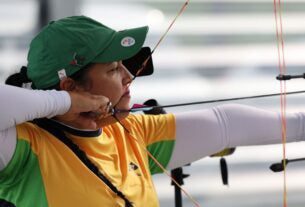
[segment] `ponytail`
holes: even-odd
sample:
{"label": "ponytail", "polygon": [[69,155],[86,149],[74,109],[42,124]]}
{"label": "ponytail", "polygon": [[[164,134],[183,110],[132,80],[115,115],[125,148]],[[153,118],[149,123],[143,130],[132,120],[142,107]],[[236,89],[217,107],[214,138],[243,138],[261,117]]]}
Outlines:
{"label": "ponytail", "polygon": [[[31,89],[37,89],[34,83],[28,78],[27,73],[27,68],[26,66],[22,66],[19,73],[16,73],[11,75],[6,79],[5,84],[20,87]],[[88,74],[89,69],[92,67],[93,63],[89,63],[89,64],[85,66],[80,70],[76,72],[70,76],[68,76],[79,84],[86,87],[90,87],[90,82],[87,74]],[[61,90],[59,82],[58,83],[52,86],[45,88],[42,89],[44,90],[53,90],[53,89],[57,90]]]}
{"label": "ponytail", "polygon": [[25,83],[26,84],[32,83],[31,82],[31,81],[27,76],[27,67],[23,66],[22,66],[19,73],[16,73],[11,75],[6,79],[5,84],[6,84],[19,87],[23,87]]}

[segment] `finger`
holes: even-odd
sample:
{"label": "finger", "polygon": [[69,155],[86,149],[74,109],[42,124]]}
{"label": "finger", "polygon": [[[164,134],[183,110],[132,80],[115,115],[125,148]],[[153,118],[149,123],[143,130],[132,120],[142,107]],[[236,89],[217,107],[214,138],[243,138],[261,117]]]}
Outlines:
{"label": "finger", "polygon": [[96,102],[97,105],[96,105],[94,110],[91,111],[96,111],[100,110],[105,114],[107,114],[110,110],[112,108],[112,104],[107,97],[101,96],[99,97],[97,97]]}
{"label": "finger", "polygon": [[106,116],[107,115],[111,115],[113,112],[114,108],[112,107],[112,103],[109,101],[106,106],[105,109]]}
{"label": "finger", "polygon": [[105,105],[109,102],[109,99],[106,97],[97,95],[93,95],[89,93],[85,92],[81,92],[83,93],[71,93],[72,105],[72,109],[71,111],[75,113],[85,112],[98,110],[100,108]]}

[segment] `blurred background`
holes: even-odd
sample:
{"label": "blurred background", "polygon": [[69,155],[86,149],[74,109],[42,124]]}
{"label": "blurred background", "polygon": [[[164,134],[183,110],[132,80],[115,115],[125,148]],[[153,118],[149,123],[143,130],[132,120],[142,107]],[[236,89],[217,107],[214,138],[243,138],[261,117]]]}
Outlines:
{"label": "blurred background", "polygon": [[[155,71],[153,76],[138,78],[132,86],[132,103],[142,103],[148,99],[154,98],[161,104],[168,104],[271,93],[279,92],[279,82],[274,79],[279,74],[273,5],[272,0],[192,0],[184,13],[177,21],[153,56]],[[0,80],[2,84],[8,75],[19,70],[22,65],[26,65],[26,56],[30,41],[43,25],[52,20],[71,15],[83,14],[96,19],[118,30],[145,25],[149,25],[150,29],[146,44],[151,47],[155,45],[183,4],[183,0],[18,0],[0,0]],[[184,168],[184,172],[191,175],[185,181],[184,188],[199,201],[203,207],[235,207],[282,206],[283,192],[283,174],[269,171],[269,165],[282,159],[282,145],[271,145],[255,147],[239,147],[233,155],[227,157],[229,172],[229,187],[222,185],[219,167],[219,158],[205,158]],[[286,0],[282,2],[283,26],[287,74],[301,74],[305,72],[305,0]],[[305,206],[305,162],[288,164],[287,173],[288,207],[296,207]],[[157,174],[154,178],[162,207],[174,207],[174,190],[166,176]],[[279,97],[233,102],[279,111],[280,107]],[[287,112],[305,111],[305,95],[287,96]],[[305,143],[287,144],[287,157],[291,159],[305,157]],[[287,82],[287,91],[305,90],[304,80],[292,80]],[[189,107],[172,108],[167,112],[174,112],[213,107],[217,104],[211,104]],[[189,200],[183,198],[183,207],[192,206]]]}

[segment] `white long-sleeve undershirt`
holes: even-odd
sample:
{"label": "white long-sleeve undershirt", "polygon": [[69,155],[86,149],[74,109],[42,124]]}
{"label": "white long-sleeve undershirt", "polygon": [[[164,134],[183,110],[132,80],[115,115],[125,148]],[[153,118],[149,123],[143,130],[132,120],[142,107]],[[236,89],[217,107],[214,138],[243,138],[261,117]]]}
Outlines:
{"label": "white long-sleeve undershirt", "polygon": [[[228,104],[205,110],[201,110],[190,112],[175,114],[176,122],[176,141],[172,157],[167,168],[172,169],[184,165],[227,148],[240,146],[259,145],[282,143],[282,139],[281,130],[282,126],[280,113],[260,109],[243,105],[232,104]],[[305,140],[305,112],[287,114],[286,118],[287,132],[286,142],[293,142]],[[187,151],[188,153],[183,153]]]}
{"label": "white long-sleeve undershirt", "polygon": [[16,145],[16,125],[38,118],[49,117],[49,118],[66,113],[69,109],[71,105],[71,100],[69,94],[65,91],[58,91],[52,90],[48,91],[32,90],[25,89],[2,84],[0,84],[0,95],[1,99],[0,104],[0,170],[4,168],[11,159],[13,155]]}

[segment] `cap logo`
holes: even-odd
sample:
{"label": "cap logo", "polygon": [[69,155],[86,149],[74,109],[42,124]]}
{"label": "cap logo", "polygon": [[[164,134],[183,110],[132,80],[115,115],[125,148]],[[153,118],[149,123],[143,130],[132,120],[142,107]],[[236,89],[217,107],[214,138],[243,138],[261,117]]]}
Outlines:
{"label": "cap logo", "polygon": [[124,37],[121,41],[121,45],[124,47],[129,47],[134,45],[135,43],[135,39],[131,37]]}
{"label": "cap logo", "polygon": [[61,80],[67,77],[65,69],[61,69],[63,70],[58,71],[58,76],[60,80]]}

